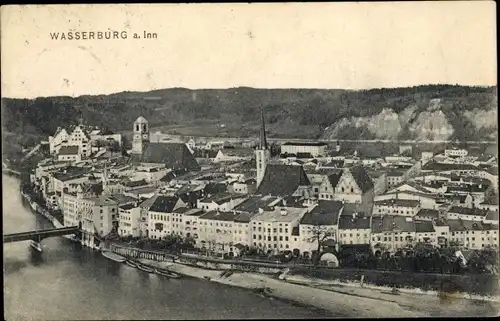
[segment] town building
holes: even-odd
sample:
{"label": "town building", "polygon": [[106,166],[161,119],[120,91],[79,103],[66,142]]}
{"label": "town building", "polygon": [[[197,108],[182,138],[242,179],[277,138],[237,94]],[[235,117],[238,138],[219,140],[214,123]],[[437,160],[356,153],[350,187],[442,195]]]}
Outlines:
{"label": "town building", "polygon": [[136,204],[128,204],[119,206],[118,213],[118,234],[121,236],[129,236],[137,237],[141,236],[141,208]]}
{"label": "town building", "polygon": [[322,182],[319,188],[318,194],[318,198],[321,200],[333,200],[334,198],[336,188],[341,176],[342,176],[342,170],[336,170],[338,171],[333,171],[327,175],[323,176]]}
{"label": "town building", "polygon": [[219,253],[225,253],[234,252],[233,233],[233,227],[234,221],[238,214],[234,212],[225,212],[215,210],[217,211],[210,211],[198,217],[200,242],[201,248],[207,249],[209,251]]}
{"label": "town building", "polygon": [[447,157],[464,157],[468,155],[468,151],[464,149],[452,148],[451,149],[447,149],[444,151],[444,155]]}
{"label": "town building", "polygon": [[181,207],[185,207],[185,203],[180,198],[173,196],[168,196],[158,195],[153,201],[148,210],[148,219],[149,237],[155,239],[160,239],[166,237],[167,235],[174,234],[174,231],[179,231],[183,230],[183,225],[182,214],[174,213],[175,210]]}
{"label": "town building", "polygon": [[327,156],[326,149],[328,145],[326,143],[316,142],[301,142],[303,143],[295,142],[288,142],[281,145],[281,154],[286,155],[294,155],[298,156],[300,154],[308,154],[311,158],[316,157],[320,157]]}
{"label": "town building", "polygon": [[364,244],[370,244],[371,222],[370,213],[365,212],[356,205],[358,204],[345,204],[343,210],[342,215],[340,215],[338,223],[338,243],[341,245]]}
{"label": "town building", "polygon": [[498,248],[498,225],[470,220],[464,220],[460,219],[456,220],[448,218],[447,223],[449,227],[450,234],[449,241],[469,249],[481,249],[489,247]]}
{"label": "town building", "polygon": [[292,250],[292,229],[298,227],[301,219],[310,209],[306,207],[300,208],[281,206],[275,206],[269,209],[259,209],[259,213],[252,217],[250,222],[251,230],[251,239],[254,247],[257,247],[268,253],[273,253],[277,254],[281,251]]}
{"label": "town building", "polygon": [[477,221],[484,221],[485,218],[489,211],[488,210],[484,210],[477,208],[471,208],[465,207],[453,206],[448,210],[447,215],[447,219],[450,220],[460,219],[464,220]]}
{"label": "town building", "polygon": [[391,170],[386,173],[387,185],[387,187],[389,190],[401,184],[405,179],[405,172],[401,170]]}
{"label": "town building", "polygon": [[366,212],[370,211],[373,205],[374,195],[374,187],[373,182],[363,167],[359,165],[344,169],[340,178],[335,188],[334,199],[348,203],[355,203]]}
{"label": "town building", "polygon": [[420,209],[420,200],[404,199],[388,199],[386,200],[374,201],[373,212],[374,215],[395,215],[408,216],[412,217],[418,213]]}
{"label": "town building", "polygon": [[338,240],[337,233],[338,219],[342,212],[344,206],[343,202],[330,200],[320,200],[311,211],[307,212],[301,219],[299,227],[300,243],[298,247],[301,253],[308,252],[317,251],[318,245],[318,241],[322,245],[329,240],[334,243]]}
{"label": "town building", "polygon": [[417,238],[416,233],[416,228],[415,223],[411,217],[405,216],[387,215],[385,216],[373,216],[371,227],[371,234],[372,248],[375,254],[381,254],[386,251],[394,253],[399,250],[404,250],[412,248],[415,243]]}
{"label": "town building", "polygon": [[79,162],[82,160],[81,155],[79,152],[79,147],[75,145],[76,146],[61,146],[59,149],[58,156],[57,154],[58,161],[73,162]]}

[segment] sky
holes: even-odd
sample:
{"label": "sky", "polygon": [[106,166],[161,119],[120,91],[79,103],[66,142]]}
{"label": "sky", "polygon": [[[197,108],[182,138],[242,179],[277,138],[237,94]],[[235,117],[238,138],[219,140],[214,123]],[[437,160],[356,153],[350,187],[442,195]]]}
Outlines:
{"label": "sky", "polygon": [[[322,88],[361,89],[431,84],[496,85],[496,7],[493,1],[442,2],[359,3],[303,3],[259,4],[109,5],[1,6],[1,78],[3,97],[32,98],[43,96],[71,96],[105,94],[123,91],[143,91],[175,87],[198,88],[226,88],[242,86],[261,88]],[[102,31],[127,31],[127,39],[93,40],[53,40],[50,33]],[[157,34],[157,39],[133,39],[133,33],[143,36],[144,31]]]}

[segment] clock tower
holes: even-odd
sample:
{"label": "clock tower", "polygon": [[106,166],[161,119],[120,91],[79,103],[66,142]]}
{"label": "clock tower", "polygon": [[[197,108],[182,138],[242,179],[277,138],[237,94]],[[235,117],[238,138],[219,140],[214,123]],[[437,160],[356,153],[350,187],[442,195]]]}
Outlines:
{"label": "clock tower", "polygon": [[148,122],[143,116],[139,116],[134,123],[134,131],[132,145],[132,149],[131,154],[141,155],[142,154],[145,143],[149,142],[149,126]]}

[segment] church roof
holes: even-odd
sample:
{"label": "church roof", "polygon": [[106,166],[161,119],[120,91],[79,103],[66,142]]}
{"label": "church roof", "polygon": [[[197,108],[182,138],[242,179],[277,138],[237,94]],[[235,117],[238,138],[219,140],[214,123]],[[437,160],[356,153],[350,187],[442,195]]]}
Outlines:
{"label": "church roof", "polygon": [[288,196],[293,194],[297,190],[299,186],[306,186],[311,184],[302,166],[275,164],[268,164],[266,167],[263,179],[258,188],[256,194],[278,196]]}
{"label": "church roof", "polygon": [[141,158],[141,163],[146,163],[165,164],[166,167],[172,169],[185,169],[189,171],[197,171],[201,169],[200,166],[185,144],[181,143],[147,143]]}

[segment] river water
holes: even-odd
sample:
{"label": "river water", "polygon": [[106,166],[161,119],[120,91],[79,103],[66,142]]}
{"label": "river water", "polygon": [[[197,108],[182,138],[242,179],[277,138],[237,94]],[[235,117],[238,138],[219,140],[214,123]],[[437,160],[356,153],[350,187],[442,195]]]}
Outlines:
{"label": "river water", "polygon": [[[329,317],[324,312],[313,309],[294,306],[287,303],[262,297],[246,290],[195,279],[170,280],[154,274],[149,274],[106,259],[99,253],[72,243],[64,238],[57,237],[42,240],[43,252],[38,254],[30,249],[28,241],[4,244],[4,303],[6,320],[29,320],[122,319],[199,319],[248,318],[314,318]],[[27,204],[23,204],[19,191],[19,181],[13,177],[2,175],[2,188],[4,234],[53,227],[46,219],[32,213]]]}

